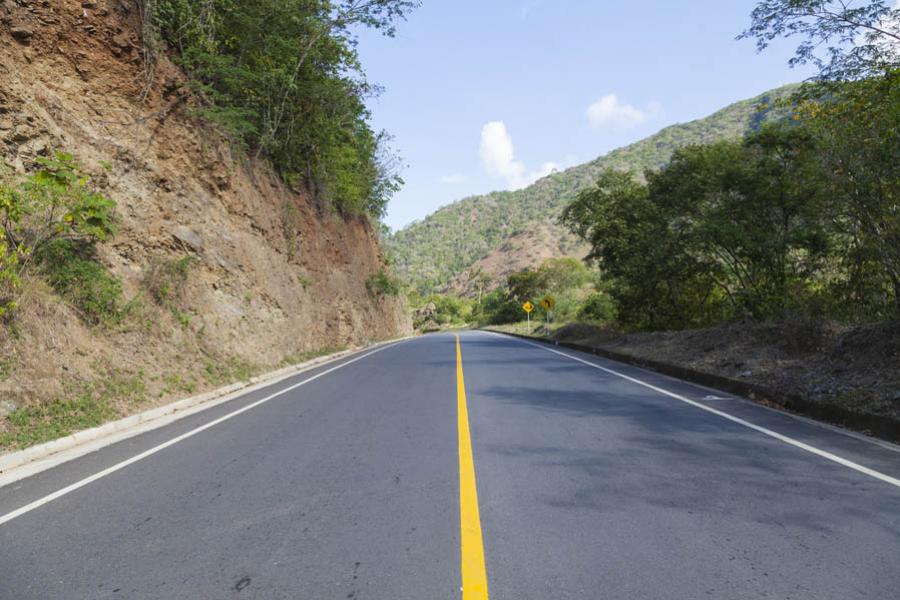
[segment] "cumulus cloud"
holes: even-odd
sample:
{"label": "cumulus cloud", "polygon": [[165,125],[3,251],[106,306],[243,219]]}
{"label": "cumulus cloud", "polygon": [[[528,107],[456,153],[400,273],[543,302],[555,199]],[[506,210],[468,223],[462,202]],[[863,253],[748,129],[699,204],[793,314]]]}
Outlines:
{"label": "cumulus cloud", "polygon": [[589,106],[586,112],[589,122],[594,128],[609,127],[620,129],[627,129],[641,124],[653,118],[658,114],[660,107],[657,103],[652,103],[643,109],[621,102],[616,94],[607,94]]}
{"label": "cumulus cloud", "polygon": [[544,163],[539,170],[529,172],[522,162],[515,160],[513,141],[502,121],[494,121],[484,125],[481,133],[480,154],[483,166],[488,174],[504,178],[509,189],[515,190],[525,187],[558,169],[558,164],[551,162]]}

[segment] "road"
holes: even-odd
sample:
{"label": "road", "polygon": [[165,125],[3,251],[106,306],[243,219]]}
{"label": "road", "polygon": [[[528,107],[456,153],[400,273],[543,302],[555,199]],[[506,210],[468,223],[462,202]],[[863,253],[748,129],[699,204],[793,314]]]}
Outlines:
{"label": "road", "polygon": [[85,456],[0,489],[0,598],[9,600],[105,598],[152,599],[530,599],[813,599],[900,598],[900,450],[654,373],[581,354],[480,331],[425,336],[341,360]]}

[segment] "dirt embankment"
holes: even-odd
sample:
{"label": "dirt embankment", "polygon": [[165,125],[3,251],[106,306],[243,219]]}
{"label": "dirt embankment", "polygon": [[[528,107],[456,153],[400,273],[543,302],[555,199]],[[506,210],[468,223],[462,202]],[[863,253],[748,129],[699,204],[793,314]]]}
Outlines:
{"label": "dirt embankment", "polygon": [[825,406],[836,406],[858,414],[884,416],[900,422],[900,322],[860,326],[851,326],[805,320],[776,323],[738,322],[705,329],[674,332],[619,334],[588,325],[577,324],[564,326],[552,334],[553,339],[607,350],[644,359],[666,363],[758,385],[783,398],[795,398]]}
{"label": "dirt embankment", "polygon": [[[183,93],[184,74],[162,55],[149,73],[143,57],[137,3],[130,0],[50,0],[34,2],[0,0],[0,155],[19,171],[29,169],[36,157],[60,151],[71,152],[101,186],[103,193],[117,202],[122,224],[114,240],[99,247],[100,260],[123,284],[125,298],[133,300],[129,317],[116,327],[87,327],[73,310],[38,280],[24,281],[22,303],[14,327],[0,327],[0,397],[7,409],[60,399],[97,381],[126,381],[127,395],[141,398],[141,408],[217,384],[241,370],[270,368],[323,347],[340,347],[408,333],[412,326],[402,299],[370,293],[365,282],[385,266],[375,230],[365,218],[345,218],[315,204],[306,194],[288,189],[266,166],[235,155],[226,140],[190,114],[195,101]],[[146,288],[156,266],[175,262],[193,256],[175,309],[154,303]],[[114,405],[119,415],[134,407]]]}

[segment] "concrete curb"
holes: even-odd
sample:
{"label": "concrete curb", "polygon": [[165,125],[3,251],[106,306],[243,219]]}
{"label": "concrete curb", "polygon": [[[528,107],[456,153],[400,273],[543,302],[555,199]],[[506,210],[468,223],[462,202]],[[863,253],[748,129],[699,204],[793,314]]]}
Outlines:
{"label": "concrete curb", "polygon": [[693,383],[728,392],[749,399],[762,405],[794,413],[871,435],[893,443],[900,443],[900,420],[887,416],[859,413],[838,405],[812,401],[797,393],[778,393],[761,385],[734,379],[690,368],[622,353],[601,348],[566,342],[558,342],[538,337],[485,328],[486,331],[566,348],[596,355],[625,364],[641,367]]}
{"label": "concrete curb", "polygon": [[[191,397],[139,413],[86,430],[79,431],[65,437],[17,451],[0,455],[0,487],[116,442],[161,427],[179,419],[234,399],[252,391],[269,386],[311,369],[343,358],[379,347],[411,339],[417,336],[408,336],[346,350],[287,367]],[[26,473],[15,473],[16,470],[50,458],[61,457],[65,453],[64,457],[37,468],[29,468]]]}

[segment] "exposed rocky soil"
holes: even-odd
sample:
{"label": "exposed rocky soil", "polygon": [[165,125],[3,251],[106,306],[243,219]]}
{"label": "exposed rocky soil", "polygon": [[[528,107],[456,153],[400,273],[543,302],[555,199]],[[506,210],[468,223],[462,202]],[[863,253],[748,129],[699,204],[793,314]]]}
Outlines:
{"label": "exposed rocky soil", "polygon": [[551,334],[552,339],[602,348],[647,359],[660,361],[759,384],[779,394],[799,394],[804,398],[817,402],[836,404],[856,412],[889,416],[900,419],[900,322],[874,325],[851,326],[805,320],[796,320],[779,323],[738,322],[705,329],[675,332],[639,333],[623,335],[590,325],[576,324],[564,326]]}
{"label": "exposed rocky soil", "polygon": [[[150,403],[159,403],[214,384],[208,366],[238,362],[266,369],[318,348],[346,346],[406,334],[412,325],[401,298],[370,295],[365,281],[385,266],[375,230],[366,218],[345,218],[315,204],[305,192],[288,189],[266,166],[234,154],[226,140],[190,114],[195,101],[182,91],[183,73],[162,55],[150,73],[142,53],[137,3],[130,0],[45,0],[40,2],[0,0],[0,154],[16,170],[28,170],[36,157],[62,151],[73,153],[101,184],[103,193],[115,200],[123,223],[117,237],[99,249],[101,261],[123,282],[126,298],[134,299],[135,310],[121,327],[90,328],[40,281],[27,281],[15,328],[0,327],[0,399],[19,407],[60,397],[74,384],[105,378],[114,373],[144,378]],[[180,316],[151,302],[145,283],[155,264],[195,256],[179,306]]]}
{"label": "exposed rocky soil", "polygon": [[481,293],[488,293],[500,287],[510,274],[540,265],[548,259],[569,256],[582,259],[588,255],[591,246],[580,241],[572,234],[562,227],[552,222],[544,222],[510,236],[495,250],[476,262],[452,281],[447,287],[445,291],[457,296],[475,298]]}

